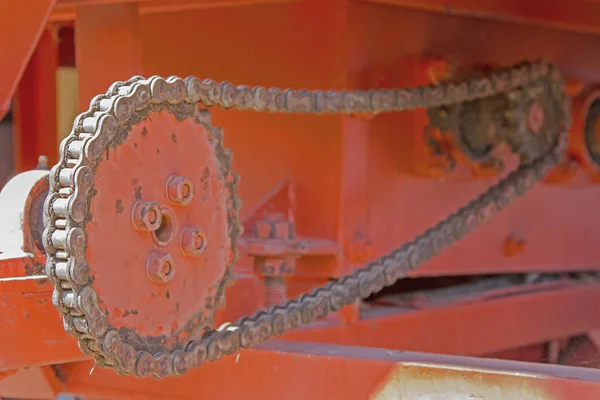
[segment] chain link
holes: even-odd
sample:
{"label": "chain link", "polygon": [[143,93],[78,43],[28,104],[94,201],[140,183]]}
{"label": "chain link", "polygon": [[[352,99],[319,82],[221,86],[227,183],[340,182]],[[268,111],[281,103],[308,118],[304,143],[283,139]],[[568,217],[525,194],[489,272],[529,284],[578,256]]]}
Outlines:
{"label": "chain link", "polygon": [[[82,351],[94,357],[99,366],[115,369],[116,373],[158,378],[181,375],[189,369],[255,345],[324,316],[393,284],[488,220],[522,195],[545,176],[559,160],[566,145],[570,116],[569,98],[564,92],[564,83],[556,68],[544,61],[520,64],[471,81],[445,82],[438,85],[404,89],[337,91],[315,91],[241,86],[190,77],[184,80],[173,76],[167,79],[134,77],[130,81],[114,83],[106,93],[93,98],[89,110],[76,118],[72,132],[60,145],[61,161],[51,170],[49,195],[45,204],[45,220],[44,243],[47,253],[46,273],[54,286],[53,303],[62,314],[65,330],[77,338]],[[366,266],[299,297],[217,329],[206,332],[202,339],[189,342],[185,348],[154,354],[138,350],[109,325],[106,315],[101,311],[90,277],[90,268],[85,259],[86,236],[85,228],[90,219],[89,209],[95,166],[108,147],[115,144],[120,131],[146,118],[150,112],[163,109],[189,116],[196,112],[196,104],[248,110],[293,113],[378,113],[423,108],[432,108],[475,101],[504,94],[512,100],[507,111],[508,129],[505,139],[523,156],[519,168],[474,200],[416,238]],[[540,84],[550,88],[545,94],[553,112],[551,122],[544,127],[544,140],[523,140],[531,135],[523,121],[524,109],[532,99],[527,89]],[[240,200],[235,196],[235,175],[230,198],[230,232],[235,249],[235,239],[241,232],[237,215]],[[228,152],[220,155],[228,160]]]}

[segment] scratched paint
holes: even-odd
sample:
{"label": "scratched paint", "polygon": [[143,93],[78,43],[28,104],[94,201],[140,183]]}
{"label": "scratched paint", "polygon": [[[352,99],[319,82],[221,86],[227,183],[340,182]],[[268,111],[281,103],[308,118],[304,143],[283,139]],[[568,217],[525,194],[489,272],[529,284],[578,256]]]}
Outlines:
{"label": "scratched paint", "polygon": [[487,370],[446,366],[411,364],[406,363],[393,370],[384,382],[371,396],[371,400],[516,400],[549,400],[554,399],[542,388],[543,379],[537,376],[520,373],[502,373]]}

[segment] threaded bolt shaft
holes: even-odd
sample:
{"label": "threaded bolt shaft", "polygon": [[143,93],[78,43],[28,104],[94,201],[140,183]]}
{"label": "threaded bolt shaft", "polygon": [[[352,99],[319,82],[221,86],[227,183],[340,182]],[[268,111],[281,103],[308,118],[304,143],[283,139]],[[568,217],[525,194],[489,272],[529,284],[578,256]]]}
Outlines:
{"label": "threaded bolt shaft", "polygon": [[269,307],[281,304],[286,300],[287,296],[287,287],[285,279],[281,277],[264,277],[265,296],[266,306]]}

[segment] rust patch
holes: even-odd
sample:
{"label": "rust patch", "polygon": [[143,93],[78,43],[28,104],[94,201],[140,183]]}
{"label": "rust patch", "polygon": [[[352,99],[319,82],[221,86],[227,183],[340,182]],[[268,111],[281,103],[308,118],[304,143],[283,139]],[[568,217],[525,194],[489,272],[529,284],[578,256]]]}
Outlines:
{"label": "rust patch", "polygon": [[[44,272],[45,268],[44,264],[37,262],[33,260],[27,260],[24,264],[24,269],[27,275],[29,276],[44,275],[45,271]],[[39,281],[38,279],[36,285],[39,286],[45,284],[45,281],[40,279]]]}
{"label": "rust patch", "polygon": [[167,299],[170,299],[171,297],[170,292],[167,290],[165,295]]}
{"label": "rust patch", "polygon": [[142,199],[142,188],[141,186],[137,186],[135,189],[135,196],[136,200],[141,201]]}
{"label": "rust patch", "polygon": [[144,127],[141,132],[141,136],[143,137],[147,137],[146,136],[148,132],[147,128],[145,127]]}
{"label": "rust patch", "polygon": [[116,202],[116,213],[119,214],[123,213],[124,209],[123,202],[121,199],[118,199]]}
{"label": "rust patch", "polygon": [[208,167],[205,167],[202,174],[200,183],[201,183],[202,190],[202,194],[200,200],[202,202],[206,201],[209,195],[210,186],[210,171]]}
{"label": "rust patch", "polygon": [[53,365],[49,367],[54,371],[54,373],[59,382],[65,384],[67,381],[67,375],[62,366],[58,365]]}
{"label": "rust patch", "polygon": [[406,400],[436,399],[443,400],[473,399],[498,400],[518,399],[523,400],[554,400],[538,382],[543,382],[537,376],[521,373],[511,373],[477,368],[461,367],[449,365],[436,365],[416,363],[406,363],[400,365],[391,372],[379,388],[371,394],[370,399],[375,400],[401,399]]}
{"label": "rust patch", "polygon": [[175,133],[172,133],[171,136],[171,140],[175,143],[177,143],[177,137]]}

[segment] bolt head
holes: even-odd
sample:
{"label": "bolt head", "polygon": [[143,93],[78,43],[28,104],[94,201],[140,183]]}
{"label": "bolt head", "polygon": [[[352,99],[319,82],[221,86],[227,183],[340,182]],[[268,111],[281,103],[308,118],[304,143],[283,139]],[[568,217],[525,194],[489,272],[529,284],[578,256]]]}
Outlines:
{"label": "bolt head", "polygon": [[255,236],[264,239],[277,239],[281,240],[292,239],[295,237],[295,230],[294,223],[290,221],[281,213],[274,213],[267,216],[265,219],[257,221],[255,228]]}
{"label": "bolt head", "polygon": [[132,221],[135,228],[141,231],[155,231],[160,227],[162,216],[160,208],[157,203],[149,202],[137,202],[134,206],[132,212]]}
{"label": "bolt head", "polygon": [[192,182],[188,178],[181,176],[173,176],[168,179],[166,187],[166,194],[167,198],[171,203],[175,204],[184,205],[188,205],[191,201],[193,197],[194,192],[194,188]]}
{"label": "bolt head", "polygon": [[200,228],[184,228],[181,234],[181,249],[184,254],[188,256],[198,256],[202,254],[206,249],[207,245],[207,238],[205,234]]}
{"label": "bolt head", "polygon": [[169,254],[153,253],[148,258],[146,264],[146,273],[149,279],[158,283],[166,283],[173,279],[175,272],[175,261]]}

